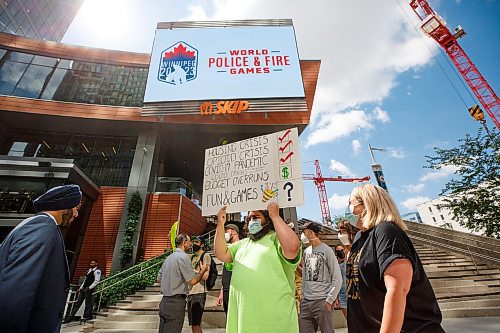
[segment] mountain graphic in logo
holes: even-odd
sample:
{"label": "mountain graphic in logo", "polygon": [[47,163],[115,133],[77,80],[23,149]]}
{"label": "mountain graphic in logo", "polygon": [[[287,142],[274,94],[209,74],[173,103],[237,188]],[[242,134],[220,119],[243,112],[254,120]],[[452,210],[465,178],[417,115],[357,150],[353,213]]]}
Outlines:
{"label": "mountain graphic in logo", "polygon": [[183,41],[180,41],[166,49],[161,54],[161,56],[158,74],[158,80],[173,85],[180,85],[192,80],[196,79],[197,74],[198,56],[198,50]]}

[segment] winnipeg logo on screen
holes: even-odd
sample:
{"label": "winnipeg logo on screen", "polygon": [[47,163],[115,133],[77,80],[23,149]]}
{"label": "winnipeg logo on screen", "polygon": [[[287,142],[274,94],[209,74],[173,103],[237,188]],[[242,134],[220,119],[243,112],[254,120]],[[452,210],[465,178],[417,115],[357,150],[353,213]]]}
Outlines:
{"label": "winnipeg logo on screen", "polygon": [[161,54],[161,56],[158,74],[158,80],[173,85],[180,85],[192,80],[196,79],[197,74],[198,54],[198,50],[183,41],[180,41],[166,49]]}

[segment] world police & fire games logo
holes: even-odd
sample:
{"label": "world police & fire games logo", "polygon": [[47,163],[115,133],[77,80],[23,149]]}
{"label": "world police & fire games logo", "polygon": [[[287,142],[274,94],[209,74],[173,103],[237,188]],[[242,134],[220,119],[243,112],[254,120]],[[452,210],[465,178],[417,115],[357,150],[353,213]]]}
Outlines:
{"label": "world police & fire games logo", "polygon": [[166,49],[161,54],[161,56],[158,74],[158,80],[173,85],[179,85],[195,79],[197,75],[198,54],[198,50],[183,41],[180,41]]}

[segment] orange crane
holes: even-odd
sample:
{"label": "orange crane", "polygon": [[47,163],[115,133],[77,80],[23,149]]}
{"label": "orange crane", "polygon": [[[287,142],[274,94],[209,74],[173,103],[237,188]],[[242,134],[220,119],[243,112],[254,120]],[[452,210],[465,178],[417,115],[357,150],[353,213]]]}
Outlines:
{"label": "orange crane", "polygon": [[319,162],[319,160],[315,160],[314,162],[316,169],[316,174],[303,174],[303,180],[312,180],[316,186],[318,190],[320,204],[322,215],[323,223],[328,226],[332,227],[333,225],[331,218],[327,194],[325,185],[325,181],[351,182],[362,182],[370,180],[370,177],[368,176],[361,178],[344,178],[340,176],[336,177],[323,177],[322,174]]}
{"label": "orange crane", "polygon": [[[409,4],[415,13],[422,22],[421,27],[424,32],[438,43],[446,52],[468,85],[493,121],[497,128],[500,128],[500,100],[494,91],[458,43],[457,40],[466,34],[460,25],[455,30],[454,34],[447,28],[444,20],[434,11],[426,0],[410,0]],[[468,110],[474,118],[477,111],[477,106],[473,106]]]}

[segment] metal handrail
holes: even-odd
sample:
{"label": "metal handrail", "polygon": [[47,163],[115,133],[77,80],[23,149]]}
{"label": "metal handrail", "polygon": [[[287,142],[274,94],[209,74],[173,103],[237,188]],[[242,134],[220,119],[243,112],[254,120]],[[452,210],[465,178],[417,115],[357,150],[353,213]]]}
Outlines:
{"label": "metal handrail", "polygon": [[[158,258],[165,255],[165,253],[164,253],[157,256],[151,258],[145,261],[143,261],[127,269],[116,274],[106,278],[101,281],[101,284],[105,282],[107,279],[111,278],[115,278],[137,268],[138,267]],[[211,233],[215,233],[215,229],[214,229],[200,236],[204,238],[204,239],[208,239],[212,238]]]}
{"label": "metal handrail", "polygon": [[165,253],[159,255],[149,259],[147,261],[143,261],[137,264],[132,266],[127,269],[120,272],[114,275],[107,277],[100,282],[100,284],[102,284],[107,280],[111,278],[115,278],[134,269],[136,269],[142,265],[144,265],[149,262],[160,257],[161,256],[165,255]]}
{"label": "metal handrail", "polygon": [[[151,268],[155,268],[159,266],[164,262],[160,261],[145,268],[143,267],[152,261],[159,258],[163,256],[167,256],[171,253],[167,252],[166,253],[156,256],[131,267],[114,275],[110,276],[103,280],[100,284],[103,285],[107,281],[121,276],[134,270],[140,270],[136,272],[129,275],[127,275],[123,278],[117,280],[117,281],[98,290],[94,294],[95,296],[99,295],[99,300],[97,310],[98,312],[100,309],[101,301],[103,292],[117,285],[124,283],[140,274],[142,274],[146,271],[150,270]],[[205,240],[206,244],[212,244],[215,234],[215,229],[201,235]]]}
{"label": "metal handrail", "polygon": [[[100,289],[93,294],[96,295],[101,293],[107,289],[112,287],[120,283],[122,283],[135,276],[138,274],[148,270],[151,268],[158,266],[159,264],[163,264],[164,263],[160,261],[160,262],[154,264],[148,267],[130,275],[126,276],[125,278],[121,279],[114,283],[101,289]],[[113,278],[116,276],[112,276],[109,278]],[[154,258],[158,258],[160,256],[158,256]]]}
{"label": "metal handrail", "polygon": [[407,224],[409,230],[419,232],[432,230],[434,234],[438,233],[442,235],[442,236],[453,235],[453,237],[464,241],[475,242],[486,242],[491,245],[495,247],[500,247],[500,240],[494,238],[472,234],[461,231],[454,230],[421,223],[414,222],[405,220],[404,222]]}
{"label": "metal handrail", "polygon": [[[483,250],[486,248],[470,244],[465,245],[468,247],[470,252],[470,248],[474,248],[476,249]],[[430,237],[428,235],[423,233],[422,231],[416,230],[406,230],[412,233],[416,233],[418,234],[425,235],[426,237]],[[441,237],[438,235],[432,235],[432,237],[445,240],[448,241],[454,241],[449,239]],[[497,254],[500,258],[500,252],[490,249],[488,249],[488,251]],[[446,244],[443,242],[437,242],[436,240],[436,244]],[[479,253],[479,251],[475,251],[472,253]],[[417,237],[419,236],[415,236],[411,235],[411,237]],[[465,251],[465,249],[461,249],[464,251]],[[459,241],[455,241],[453,242],[457,242]],[[499,260],[500,260],[500,259],[496,259]]]}
{"label": "metal handrail", "polygon": [[[412,235],[411,238],[422,242],[437,245],[442,248],[448,249],[457,252],[469,255],[472,257],[475,256],[475,257],[494,262],[499,264],[500,266],[500,259],[492,257],[478,253],[471,252],[469,249],[469,251],[453,246],[441,243],[436,241],[432,241],[432,240]],[[476,268],[477,270],[477,265]]]}
{"label": "metal handrail", "polygon": [[99,294],[99,300],[97,308],[97,312],[101,311],[100,310],[101,303],[102,299],[102,292],[109,288],[110,288],[118,284],[119,284],[123,283],[139,274],[143,275],[142,274],[152,268],[156,268],[158,266],[163,264],[163,261],[158,262],[150,266],[145,269],[141,269],[141,270],[122,279],[121,279],[114,283],[110,285],[105,287],[94,294],[95,295]]}

